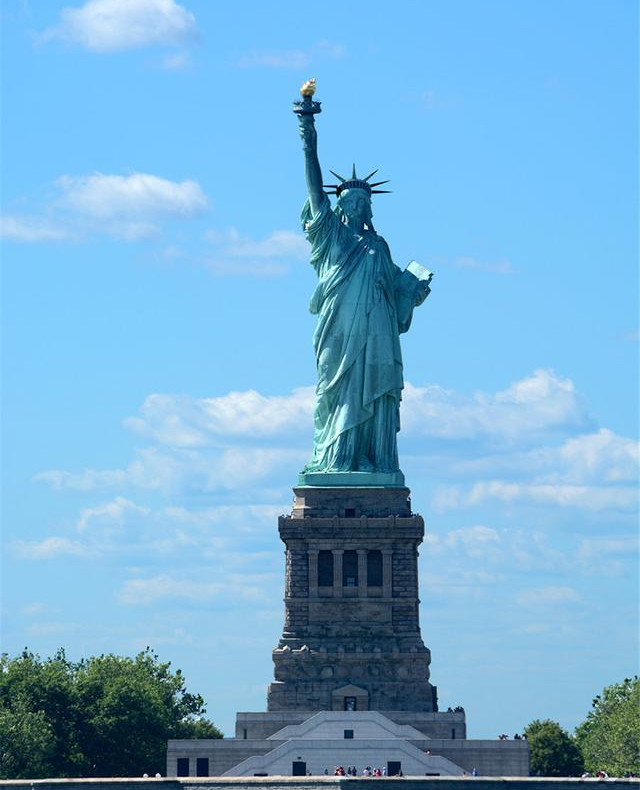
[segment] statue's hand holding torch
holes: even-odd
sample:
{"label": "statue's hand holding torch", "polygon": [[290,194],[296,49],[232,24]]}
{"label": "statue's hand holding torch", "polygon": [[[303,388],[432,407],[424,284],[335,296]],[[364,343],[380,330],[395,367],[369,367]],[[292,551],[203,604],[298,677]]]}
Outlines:
{"label": "statue's hand holding torch", "polygon": [[293,112],[298,115],[301,119],[305,116],[309,116],[313,117],[313,115],[321,112],[321,103],[313,100],[313,96],[316,90],[316,79],[312,78],[304,82],[300,90],[302,100],[293,102]]}
{"label": "statue's hand holding torch", "polygon": [[313,78],[304,82],[300,90],[302,99],[293,103],[293,112],[299,117],[299,128],[303,143],[303,147],[305,151],[310,151],[315,150],[317,141],[317,136],[315,128],[314,115],[321,112],[320,102],[312,100],[316,89],[316,80]]}

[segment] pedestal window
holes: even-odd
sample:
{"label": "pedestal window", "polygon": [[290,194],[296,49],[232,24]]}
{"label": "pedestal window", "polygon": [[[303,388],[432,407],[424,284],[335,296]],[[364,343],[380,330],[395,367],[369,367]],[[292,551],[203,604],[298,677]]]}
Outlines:
{"label": "pedestal window", "polygon": [[343,587],[357,587],[358,583],[358,558],[357,551],[353,550],[346,550],[343,554],[342,577],[342,583]]}
{"label": "pedestal window", "polygon": [[383,583],[383,563],[382,552],[378,550],[369,550],[367,557],[367,585],[370,587],[382,587]]}
{"label": "pedestal window", "polygon": [[329,587],[333,586],[334,580],[334,561],[333,552],[329,550],[319,550],[317,559],[318,565],[318,569],[317,582],[319,587]]}

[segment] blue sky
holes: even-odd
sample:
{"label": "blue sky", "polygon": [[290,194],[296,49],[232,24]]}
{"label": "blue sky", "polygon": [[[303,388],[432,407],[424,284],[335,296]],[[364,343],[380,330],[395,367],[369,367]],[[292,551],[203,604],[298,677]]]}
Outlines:
{"label": "blue sky", "polygon": [[3,83],[2,196],[3,270],[3,649],[14,654],[26,646],[46,656],[62,645],[73,659],[107,651],[130,655],[148,644],[186,673],[190,688],[205,695],[210,717],[231,735],[235,710],[262,710],[282,620],[283,552],[277,536],[277,515],[290,509],[291,488],[311,449],[314,367],[308,301],[315,283],[297,218],[305,195],[301,149],[291,105],[304,78],[317,76],[319,150],[324,170],[379,169],[394,193],[375,198],[375,223],[402,269],[413,258],[435,271],[432,293],[403,339],[406,385],[400,441],[401,465],[428,533],[421,551],[421,624],[442,706],[465,705],[471,738],[516,732],[535,717],[550,717],[572,730],[602,687],[637,672],[638,283],[637,278],[637,3],[566,1],[334,2],[306,8],[292,3],[102,0],[73,5],[7,0],[2,6]]}

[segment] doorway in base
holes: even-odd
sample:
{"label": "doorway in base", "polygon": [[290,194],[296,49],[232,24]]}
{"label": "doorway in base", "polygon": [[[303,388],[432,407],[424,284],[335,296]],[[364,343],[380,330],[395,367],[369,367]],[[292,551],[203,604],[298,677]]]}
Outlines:
{"label": "doorway in base", "polygon": [[387,766],[387,776],[398,776],[401,772],[401,761],[388,761]]}

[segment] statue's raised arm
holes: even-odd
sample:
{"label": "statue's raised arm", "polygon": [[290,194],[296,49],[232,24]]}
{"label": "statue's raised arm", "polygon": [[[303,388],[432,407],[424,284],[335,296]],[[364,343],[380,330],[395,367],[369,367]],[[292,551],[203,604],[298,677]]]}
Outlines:
{"label": "statue's raised arm", "polygon": [[294,112],[299,116],[299,129],[302,140],[305,159],[305,175],[312,213],[315,214],[319,211],[323,197],[323,184],[322,175],[317,153],[317,133],[315,128],[314,115],[321,111],[320,103],[312,99],[316,89],[316,80],[313,78],[305,82],[301,88],[302,101],[294,102]]}

